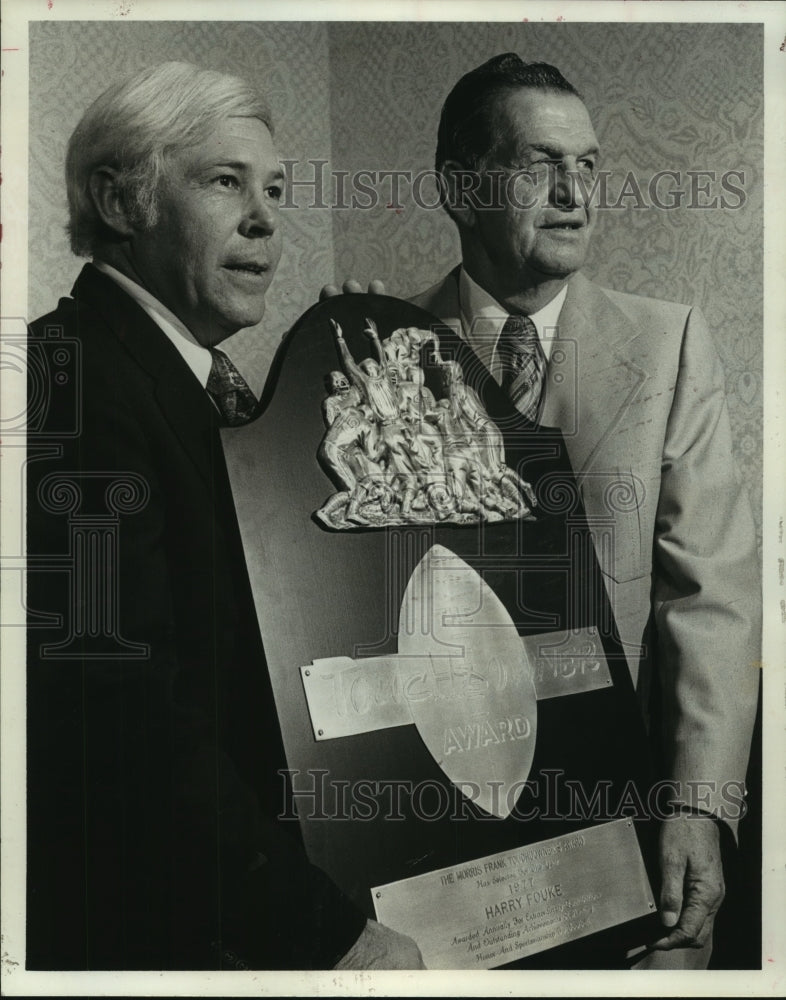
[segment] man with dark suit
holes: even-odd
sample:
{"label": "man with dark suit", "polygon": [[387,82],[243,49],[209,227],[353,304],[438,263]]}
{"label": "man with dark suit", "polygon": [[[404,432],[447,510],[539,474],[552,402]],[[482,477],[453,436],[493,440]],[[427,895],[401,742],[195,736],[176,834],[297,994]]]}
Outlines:
{"label": "man with dark suit", "polygon": [[[67,175],[72,249],[89,258],[69,297],[30,328],[31,371],[44,372],[44,411],[28,476],[29,631],[28,642],[28,892],[27,967],[37,969],[317,968],[422,968],[415,943],[365,918],[323,873],[309,865],[295,830],[278,821],[287,795],[277,771],[286,767],[218,432],[221,424],[240,424],[252,416],[257,401],[217,343],[263,319],[266,293],[282,252],[277,216],[282,182],[268,109],[258,92],[241,80],[181,63],[165,63],[108,89],[87,111],[68,144]],[[76,399],[58,391],[62,374],[45,352],[54,344],[68,348],[79,361],[72,382],[80,387]]]}
{"label": "man with dark suit", "polygon": [[[412,301],[450,325],[476,355],[475,362],[509,394],[524,420],[561,428],[575,472],[633,677],[645,703],[654,688],[660,693],[660,776],[672,783],[675,816],[662,824],[660,910],[665,930],[640,967],[702,967],[709,957],[713,919],[724,893],[719,838],[735,828],[738,812],[729,805],[742,794],[756,702],[760,609],[754,534],[747,498],[735,481],[722,371],[699,310],[599,288],[580,273],[597,214],[590,194],[598,163],[598,144],[587,110],[576,91],[553,66],[523,63],[517,55],[497,56],[461,78],[441,110],[436,162],[461,239],[462,265]],[[729,823],[726,832],[710,816]]]}

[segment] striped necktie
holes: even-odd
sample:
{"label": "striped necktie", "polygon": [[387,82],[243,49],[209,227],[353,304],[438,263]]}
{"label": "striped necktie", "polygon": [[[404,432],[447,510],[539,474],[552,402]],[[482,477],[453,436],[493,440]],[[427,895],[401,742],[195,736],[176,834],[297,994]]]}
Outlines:
{"label": "striped necktie", "polygon": [[219,349],[209,348],[212,358],[212,364],[206,387],[207,391],[215,401],[226,425],[237,426],[248,422],[256,410],[257,400],[246,382],[227,355]]}
{"label": "striped necktie", "polygon": [[502,387],[518,410],[530,421],[537,423],[542,400],[546,366],[546,360],[535,325],[527,315],[510,315],[506,321],[500,334],[497,348],[503,367]]}

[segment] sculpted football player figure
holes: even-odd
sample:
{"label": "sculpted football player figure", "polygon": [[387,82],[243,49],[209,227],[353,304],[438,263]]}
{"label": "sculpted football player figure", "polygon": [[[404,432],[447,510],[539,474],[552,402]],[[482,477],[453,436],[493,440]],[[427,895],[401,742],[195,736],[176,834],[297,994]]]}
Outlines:
{"label": "sculpted football player figure", "polygon": [[360,505],[378,493],[386,474],[380,462],[385,450],[369,409],[362,401],[360,390],[351,384],[343,372],[333,371],[325,378],[329,394],[322,403],[323,416],[327,429],[318,450],[318,457],[323,466],[343,489],[330,497],[318,515],[322,521],[330,526],[337,526],[348,521],[362,524],[369,522],[358,513]]}
{"label": "sculpted football player figure", "polygon": [[461,366],[455,361],[443,361],[437,348],[434,353],[434,359],[441,369],[443,390],[449,403],[452,420],[451,427],[461,424],[471,439],[482,466],[482,474],[475,477],[489,497],[483,496],[484,503],[493,505],[495,510],[500,508],[496,500],[497,489],[508,503],[504,505],[503,513],[510,515],[510,504],[516,513],[511,516],[527,516],[536,505],[535,495],[530,485],[505,463],[504,446],[501,432],[487,414],[474,390],[465,383]]}
{"label": "sculpted football player figure", "polygon": [[381,344],[377,330],[372,321],[367,321],[366,332],[370,339],[378,360],[364,359],[360,364],[356,363],[345,341],[341,327],[337,322],[331,320],[339,353],[352,384],[359,389],[377,421],[378,432],[385,447],[385,460],[388,471],[391,475],[413,475],[415,471],[410,457],[407,440],[401,417],[395,384],[389,373],[388,362]]}
{"label": "sculpted football player figure", "polygon": [[329,395],[324,399],[322,408],[324,421],[327,427],[331,426],[339,412],[348,407],[358,406],[361,401],[361,395],[357,388],[351,385],[346,375],[342,372],[337,370],[329,373],[325,380]]}

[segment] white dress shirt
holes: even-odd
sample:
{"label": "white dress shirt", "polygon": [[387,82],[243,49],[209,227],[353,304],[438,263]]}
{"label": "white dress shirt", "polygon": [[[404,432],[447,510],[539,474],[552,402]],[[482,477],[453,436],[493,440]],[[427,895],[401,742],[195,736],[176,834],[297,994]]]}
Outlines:
{"label": "white dress shirt", "polygon": [[190,332],[175,315],[143,287],[104,261],[93,260],[94,266],[113,280],[134,299],[171,341],[202,386],[206,387],[212,364],[212,357],[208,349],[200,345]]}
{"label": "white dress shirt", "polygon": [[[459,298],[462,326],[462,336],[498,383],[502,383],[502,365],[497,349],[498,340],[504,325],[510,315],[493,297],[476,283],[462,266],[459,277]],[[558,319],[567,294],[567,283],[546,305],[529,317],[535,325],[546,360],[550,358],[553,341],[557,336]]]}

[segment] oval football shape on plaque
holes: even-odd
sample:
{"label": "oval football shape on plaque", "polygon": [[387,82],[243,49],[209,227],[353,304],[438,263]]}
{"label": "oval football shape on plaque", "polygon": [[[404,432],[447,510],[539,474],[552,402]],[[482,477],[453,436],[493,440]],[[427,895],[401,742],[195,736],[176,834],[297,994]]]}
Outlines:
{"label": "oval football shape on plaque", "polygon": [[448,779],[486,813],[505,819],[511,812],[532,765],[535,749],[537,722],[536,694],[531,666],[524,645],[505,606],[477,571],[443,545],[433,545],[414,569],[405,591],[400,612],[398,645],[402,694],[407,699],[416,728],[430,753]]}

